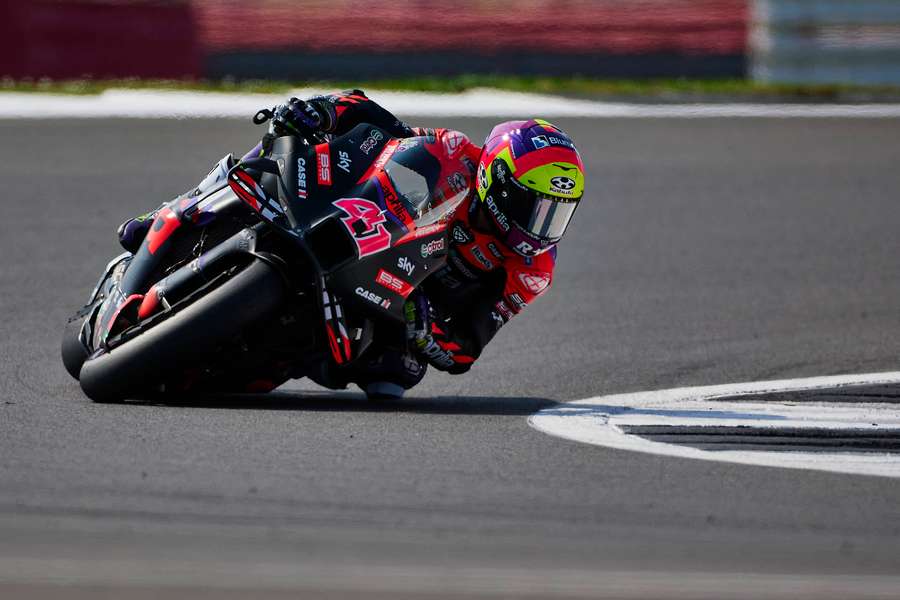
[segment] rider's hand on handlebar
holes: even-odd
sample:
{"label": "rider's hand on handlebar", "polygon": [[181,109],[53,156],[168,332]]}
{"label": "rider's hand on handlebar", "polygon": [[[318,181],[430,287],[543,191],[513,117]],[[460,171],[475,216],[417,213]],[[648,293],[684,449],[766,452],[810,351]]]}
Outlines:
{"label": "rider's hand on handlebar", "polygon": [[280,104],[273,108],[272,123],[274,132],[278,135],[296,135],[306,139],[318,137],[322,122],[322,117],[313,105],[296,98],[292,98],[285,104]]}

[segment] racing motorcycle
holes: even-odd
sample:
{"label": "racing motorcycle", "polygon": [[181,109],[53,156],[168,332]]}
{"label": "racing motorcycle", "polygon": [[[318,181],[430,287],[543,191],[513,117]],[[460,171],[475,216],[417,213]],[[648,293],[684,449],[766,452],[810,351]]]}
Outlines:
{"label": "racing motorcycle", "polygon": [[62,358],[67,371],[80,382],[83,392],[94,401],[114,402],[161,392],[266,391],[292,378],[345,370],[404,328],[404,304],[428,276],[445,265],[448,245],[447,222],[473,186],[470,168],[459,159],[450,159],[433,135],[396,139],[373,125],[363,124],[332,140],[316,134],[270,138],[267,151],[258,157],[235,161],[230,155],[222,159],[195,189],[162,205],[138,251],[117,256],[108,264],[86,305],[67,321],[62,343]]}

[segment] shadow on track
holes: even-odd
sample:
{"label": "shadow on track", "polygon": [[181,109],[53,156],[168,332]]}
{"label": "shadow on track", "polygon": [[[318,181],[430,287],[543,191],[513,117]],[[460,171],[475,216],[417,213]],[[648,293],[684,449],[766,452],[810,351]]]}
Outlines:
{"label": "shadow on track", "polygon": [[181,408],[280,411],[361,412],[386,412],[459,415],[496,415],[525,416],[558,403],[546,398],[519,397],[451,396],[421,397],[409,397],[399,400],[371,401],[360,393],[329,391],[276,391],[268,394],[217,394],[190,396],[162,396],[130,401],[123,404],[130,405]]}

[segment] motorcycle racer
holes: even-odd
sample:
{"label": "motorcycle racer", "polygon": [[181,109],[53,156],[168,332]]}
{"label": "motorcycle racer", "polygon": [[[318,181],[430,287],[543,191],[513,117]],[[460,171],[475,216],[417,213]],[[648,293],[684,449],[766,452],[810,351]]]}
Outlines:
{"label": "motorcycle racer", "polygon": [[[263,155],[273,135],[341,135],[361,123],[369,123],[398,138],[424,136],[439,142],[449,157],[456,158],[469,167],[477,185],[468,198],[457,207],[448,224],[449,242],[447,265],[429,277],[404,307],[407,321],[405,344],[385,347],[360,361],[353,369],[309,375],[325,387],[340,388],[353,381],[371,397],[396,398],[423,379],[428,365],[454,375],[467,372],[499,329],[551,286],[558,245],[584,192],[584,166],[571,139],[560,128],[540,119],[504,122],[494,127],[482,148],[472,143],[463,133],[448,129],[411,128],[357,89],[303,100],[294,98],[264,114],[274,122],[271,133],[243,158]],[[143,216],[125,222],[119,230],[121,244],[130,251],[137,247],[154,219]]]}

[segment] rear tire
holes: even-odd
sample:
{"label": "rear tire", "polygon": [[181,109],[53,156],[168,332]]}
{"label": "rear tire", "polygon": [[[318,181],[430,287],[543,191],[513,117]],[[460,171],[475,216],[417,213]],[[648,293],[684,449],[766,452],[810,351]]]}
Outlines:
{"label": "rear tire", "polygon": [[274,311],[282,302],[284,294],[283,280],[273,267],[257,259],[229,280],[154,327],[108,352],[100,354],[84,362],[80,371],[80,383],[85,394],[96,402],[119,402],[130,396],[146,392],[166,379],[167,371],[175,371],[244,331],[248,326]]}

